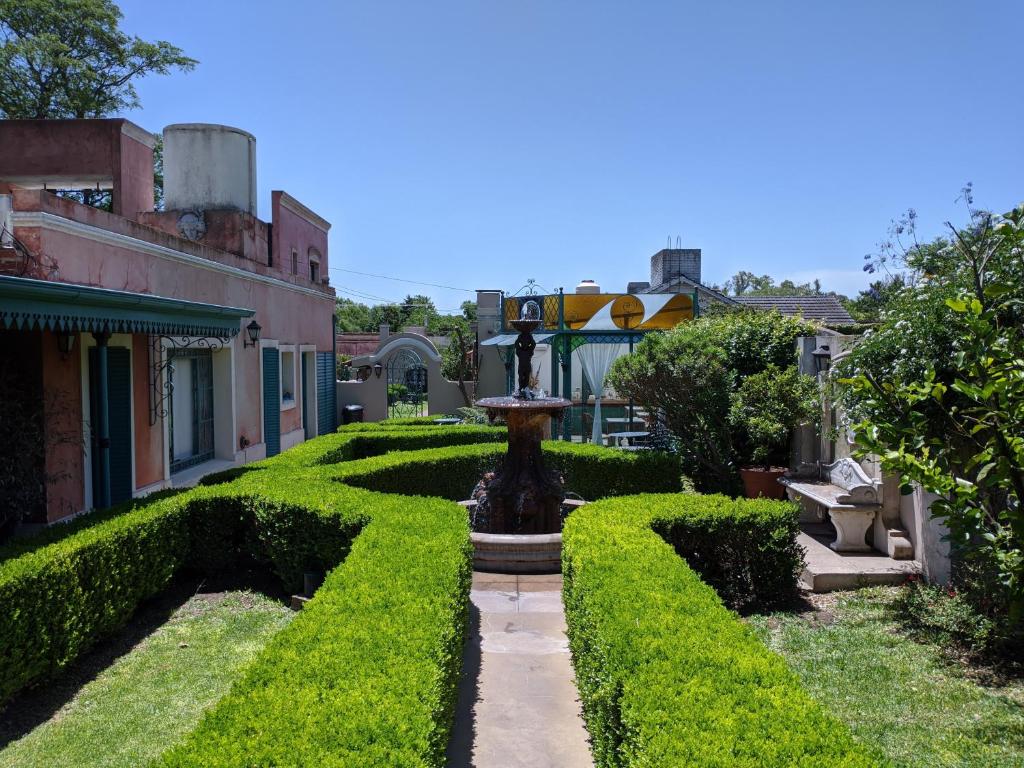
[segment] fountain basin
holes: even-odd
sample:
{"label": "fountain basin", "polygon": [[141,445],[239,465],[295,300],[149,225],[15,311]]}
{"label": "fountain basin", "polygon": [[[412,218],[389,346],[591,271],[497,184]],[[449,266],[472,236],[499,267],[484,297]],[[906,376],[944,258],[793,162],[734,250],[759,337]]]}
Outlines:
{"label": "fountain basin", "polygon": [[[473,547],[473,566],[476,571],[509,574],[553,574],[561,572],[561,559],[562,537],[561,532],[540,534],[509,534],[478,532],[474,531],[470,534]],[[576,499],[564,499],[561,505],[569,511],[579,508],[586,502]],[[473,499],[459,502],[470,514],[477,503]]]}
{"label": "fountain basin", "polygon": [[525,534],[498,534],[471,532],[471,540],[474,548],[473,567],[475,571],[509,574],[553,574],[561,572],[562,533],[523,535]]}

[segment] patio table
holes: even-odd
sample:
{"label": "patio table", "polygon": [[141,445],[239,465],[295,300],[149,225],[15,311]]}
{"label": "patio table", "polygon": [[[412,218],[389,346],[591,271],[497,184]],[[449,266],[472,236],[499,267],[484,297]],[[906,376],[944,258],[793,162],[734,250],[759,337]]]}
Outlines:
{"label": "patio table", "polygon": [[629,446],[628,440],[644,439],[650,437],[650,431],[628,431],[624,432],[618,432],[605,435],[606,441],[606,445],[610,447],[626,447],[620,445],[618,441],[622,440],[626,440]]}

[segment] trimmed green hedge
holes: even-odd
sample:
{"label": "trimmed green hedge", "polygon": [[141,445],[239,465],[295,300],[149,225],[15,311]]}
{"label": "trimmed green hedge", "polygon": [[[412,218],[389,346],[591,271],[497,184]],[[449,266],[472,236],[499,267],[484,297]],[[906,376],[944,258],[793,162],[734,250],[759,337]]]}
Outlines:
{"label": "trimmed green hedge", "polygon": [[435,416],[422,416],[420,417],[408,417],[388,419],[377,422],[359,422],[341,425],[335,430],[339,433],[370,432],[377,432],[414,427],[428,427],[459,426],[461,425],[436,425],[436,420],[443,417]]}
{"label": "trimmed green hedge", "polygon": [[228,694],[205,717],[189,737],[162,757],[163,766],[339,765],[382,766],[441,766],[453,716],[466,622],[471,567],[467,520],[459,507],[441,500],[406,500],[321,481],[312,473],[292,478],[243,502],[251,511],[263,545],[285,579],[300,578],[302,571],[337,558],[344,540],[351,539],[351,550],[293,622],[273,639]]}
{"label": "trimmed green hedge", "polygon": [[[413,451],[401,454],[390,454],[340,465],[337,477],[347,484],[388,493],[439,497],[455,501],[468,498],[482,473],[497,467],[505,451],[505,444],[486,444]],[[566,489],[588,499],[644,492],[680,491],[682,481],[677,462],[671,455],[653,451],[627,452],[590,445],[554,441],[543,443],[545,465],[562,473]]]}
{"label": "trimmed green hedge", "polygon": [[189,557],[189,516],[183,501],[185,494],[160,500],[145,506],[125,505],[123,514],[64,529],[65,538],[50,543],[44,539],[36,549],[8,559],[0,567],[0,700],[5,700],[26,685],[57,672],[105,636],[123,626],[141,601],[164,589]]}
{"label": "trimmed green hedge", "polygon": [[[785,503],[741,500],[693,495],[650,495],[608,500],[588,505],[570,516],[563,532],[564,593],[570,646],[596,765],[600,768],[628,766],[692,766],[701,768],[875,766],[879,763],[854,742],[848,729],[811,700],[782,658],[768,650],[655,530],[680,531],[680,543],[696,528],[716,529],[724,535],[742,528],[744,519],[759,526],[772,519],[781,520],[792,512]],[[720,527],[720,522],[732,514],[740,521]],[[747,547],[745,558],[757,557],[757,548]],[[787,551],[786,542],[776,541],[775,547]]]}
{"label": "trimmed green hedge", "polygon": [[358,764],[367,766],[441,765],[452,717],[466,618],[471,561],[465,512],[439,498],[410,501],[337,483],[340,465],[323,464],[330,457],[436,445],[438,440],[494,442],[504,432],[483,427],[406,429],[404,434],[334,434],[306,443],[266,461],[221,473],[196,489],[128,504],[52,529],[35,540],[12,545],[0,567],[0,695],[3,699],[61,669],[100,639],[121,627],[142,601],[160,591],[184,568],[227,569],[248,558],[269,562],[288,587],[297,589],[306,570],[333,571],[301,615],[279,634],[227,696],[205,718],[196,733],[163,758],[166,765]]}
{"label": "trimmed green hedge", "polygon": [[[342,431],[310,441],[270,459],[210,477],[202,487],[123,506],[9,549],[0,572],[0,697],[47,677],[124,623],[141,601],[163,589],[182,569],[228,569],[249,558],[269,564],[289,588],[297,589],[306,570],[328,571],[324,584],[302,612],[269,643],[224,698],[207,713],[195,731],[159,759],[163,767],[279,765],[442,766],[453,714],[467,615],[471,560],[466,514],[447,499],[464,499],[483,470],[494,467],[504,449],[501,428],[413,426]],[[565,595],[574,660],[598,766],[868,765],[845,729],[811,702],[780,658],[766,650],[673,550],[673,545],[737,606],[764,600],[792,585],[792,508],[785,504],[672,494],[610,499],[587,506],[570,516],[565,533]],[[679,490],[681,480],[675,459],[654,452],[621,452],[588,445],[545,443],[545,462],[563,473],[569,488],[590,499],[645,490]]]}
{"label": "trimmed green hedge", "polygon": [[797,542],[799,510],[797,504],[760,499],[733,499],[718,495],[693,495],[652,502],[649,497],[638,497],[619,508],[621,512],[639,516],[656,510],[650,524],[702,578],[715,589],[726,604],[733,609],[763,608],[785,603],[795,597],[799,575],[803,568],[803,550]]}

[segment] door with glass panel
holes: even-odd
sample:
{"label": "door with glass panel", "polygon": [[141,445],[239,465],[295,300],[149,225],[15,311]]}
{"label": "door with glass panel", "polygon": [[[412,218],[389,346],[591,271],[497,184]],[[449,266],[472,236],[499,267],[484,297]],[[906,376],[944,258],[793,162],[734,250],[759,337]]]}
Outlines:
{"label": "door with glass panel", "polygon": [[167,350],[171,359],[170,370],[171,391],[169,420],[169,453],[171,474],[214,458],[213,368],[211,350],[194,350]]}

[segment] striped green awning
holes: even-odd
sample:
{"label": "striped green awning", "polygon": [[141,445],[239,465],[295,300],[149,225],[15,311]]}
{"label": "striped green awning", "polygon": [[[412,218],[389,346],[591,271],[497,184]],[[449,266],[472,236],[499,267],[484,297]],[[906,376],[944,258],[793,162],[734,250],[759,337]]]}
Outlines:
{"label": "striped green awning", "polygon": [[67,332],[143,333],[177,336],[232,337],[238,334],[242,319],[252,317],[255,310],[189,301],[172,298],[71,284],[15,277],[0,276],[0,327],[17,330],[45,330]]}

